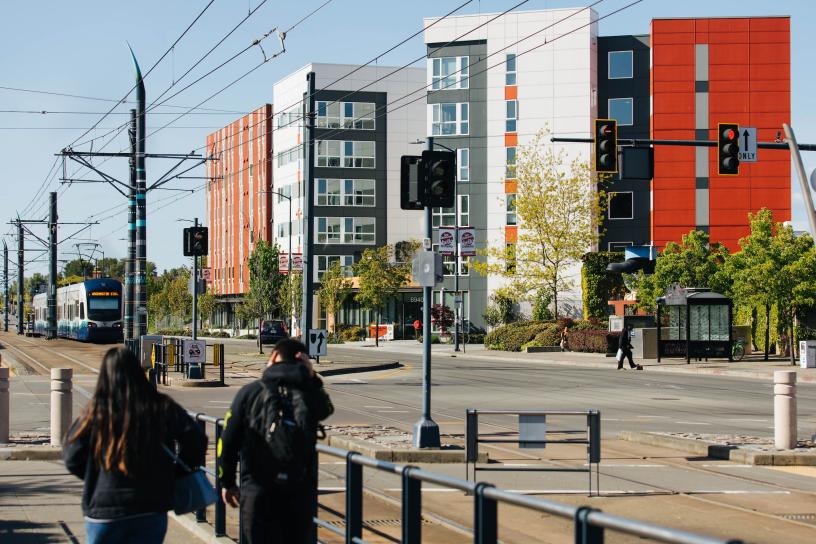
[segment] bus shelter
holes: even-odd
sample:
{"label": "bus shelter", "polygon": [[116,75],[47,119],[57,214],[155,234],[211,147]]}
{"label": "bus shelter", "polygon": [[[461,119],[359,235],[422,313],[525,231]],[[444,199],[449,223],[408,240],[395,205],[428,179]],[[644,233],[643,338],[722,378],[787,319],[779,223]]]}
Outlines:
{"label": "bus shelter", "polygon": [[692,358],[727,358],[731,361],[732,334],[731,330],[732,314],[732,300],[724,295],[700,288],[683,288],[676,285],[668,288],[664,297],[658,298],[656,316],[657,326],[658,362],[664,357],[685,357],[688,364]]}

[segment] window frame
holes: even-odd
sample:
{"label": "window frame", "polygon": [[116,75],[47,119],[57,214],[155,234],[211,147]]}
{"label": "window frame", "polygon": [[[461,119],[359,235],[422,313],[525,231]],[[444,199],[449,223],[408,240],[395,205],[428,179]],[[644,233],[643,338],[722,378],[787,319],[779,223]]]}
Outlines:
{"label": "window frame", "polygon": [[[354,263],[354,255],[340,255],[332,254],[330,255],[317,255],[317,265],[315,268],[315,281],[320,281],[324,273],[331,267],[333,262],[339,262],[345,276],[350,278],[349,269]],[[323,265],[321,269],[321,261]]]}
{"label": "window frame", "polygon": [[[428,104],[430,111],[428,117],[429,123],[430,135],[436,137],[464,136],[469,135],[469,102],[441,102]],[[443,121],[443,110],[445,106],[454,106],[455,114],[455,118],[451,121]],[[441,128],[446,125],[453,125],[455,132],[443,134]],[[435,133],[435,127],[439,125],[439,131]]]}
{"label": "window frame", "polygon": [[[318,244],[332,245],[375,245],[377,236],[377,222],[375,217],[364,217],[366,216],[354,217],[320,216],[315,218],[316,223],[317,241]],[[370,224],[373,228],[372,232],[357,232],[358,223],[362,226]],[[336,224],[338,229],[336,233],[327,227],[332,226]],[[321,228],[321,223],[324,223],[325,228]],[[350,221],[351,229],[348,229]],[[368,236],[371,240],[365,240]]]}
{"label": "window frame", "polygon": [[[505,155],[505,180],[513,179],[517,179],[516,175],[517,175],[516,167],[517,165],[517,146],[509,146],[505,148],[506,152]],[[509,162],[511,152],[510,151],[512,148],[513,163]]]}
{"label": "window frame", "polygon": [[[376,180],[364,178],[336,178],[320,177],[316,179],[316,188],[317,192],[316,205],[331,207],[338,206],[361,207],[372,207],[376,206]],[[372,191],[372,194],[357,195],[357,186],[358,182],[370,182]],[[336,193],[328,192],[330,182],[336,182],[338,187]],[[364,202],[371,202],[356,204],[357,199],[365,199]],[[348,192],[348,182],[351,182],[351,192]],[[321,185],[324,185],[326,190],[321,191]]]}
{"label": "window frame", "polygon": [[[514,53],[507,53],[505,60],[505,86],[517,85],[517,55]],[[513,67],[512,71],[509,69],[511,58],[512,56]]]}
{"label": "window frame", "polygon": [[[470,67],[469,56],[444,56],[442,57],[433,57],[428,59],[430,64],[428,73],[429,79],[428,83],[432,91],[462,89],[469,89],[469,69]],[[454,59],[454,72],[449,75],[442,75],[442,66],[445,60]],[[456,80],[453,82],[444,83],[445,80],[452,77]],[[439,69],[437,75],[435,69],[438,64]]]}
{"label": "window frame", "polygon": [[[518,224],[518,220],[516,208],[515,201],[517,197],[517,193],[505,193],[505,204],[506,208],[505,213],[505,217],[506,225],[511,226],[515,226]],[[512,222],[509,220],[512,214]]]}
{"label": "window frame", "polygon": [[[509,100],[505,100],[505,132],[513,133],[517,132],[517,123],[519,116],[518,103],[518,99],[511,99]],[[509,109],[512,103],[513,107],[513,117],[510,116]]]}
{"label": "window frame", "polygon": [[[324,168],[359,168],[372,169],[376,168],[376,160],[377,150],[376,141],[370,140],[317,140],[315,153],[316,163],[315,167]],[[363,155],[356,155],[358,144],[371,144],[373,152],[371,156]],[[329,146],[336,142],[339,147],[338,155],[329,154]],[[352,148],[352,154],[347,156],[347,144],[351,144]],[[371,160],[370,165],[365,164],[361,161]],[[337,158],[337,163],[331,160]],[[324,147],[324,153],[320,148]],[[360,165],[356,165],[359,159]]]}
{"label": "window frame", "polygon": [[[618,50],[614,51],[609,51],[607,59],[607,78],[611,80],[620,79],[632,79],[634,76],[634,72],[633,59],[634,55],[633,50]],[[629,76],[613,76],[611,71],[612,65],[612,58],[613,54],[623,54],[628,53],[629,57]]]}
{"label": "window frame", "polygon": [[[617,97],[615,98],[609,98],[607,105],[607,117],[611,119],[615,119],[618,126],[634,126],[634,97]],[[619,119],[612,115],[611,106],[613,101],[625,101],[628,100],[630,104],[630,114],[631,118],[629,123],[624,123]]]}
{"label": "window frame", "polygon": [[613,242],[608,242],[607,247],[607,251],[612,252],[624,251],[624,249],[613,249],[613,245],[626,244],[627,244],[627,248],[629,246],[635,245],[630,241],[615,241]]}
{"label": "window frame", "polygon": [[[469,204],[469,194],[458,194],[458,207],[445,208],[437,207],[432,208],[432,224],[433,228],[444,227],[464,227],[469,226],[469,218],[470,213]],[[453,216],[455,224],[446,224],[442,221],[447,217],[449,218]],[[467,218],[468,222],[462,222],[463,215]],[[463,212],[463,207],[467,207],[467,211]],[[463,206],[463,202],[468,203]]]}
{"label": "window frame", "polygon": [[[462,148],[457,148],[457,182],[469,183],[470,179],[470,153],[469,155],[470,147],[466,147]],[[464,170],[466,174],[464,180],[461,175]],[[463,161],[461,157],[466,156],[466,159]],[[464,162],[466,163],[463,167],[462,163]]]}
{"label": "window frame", "polygon": [[[632,220],[634,217],[634,202],[633,191],[611,191],[607,193],[607,219],[612,221],[621,220]],[[630,217],[611,217],[611,203],[613,199],[613,195],[622,195],[624,194],[628,194],[630,199]]]}

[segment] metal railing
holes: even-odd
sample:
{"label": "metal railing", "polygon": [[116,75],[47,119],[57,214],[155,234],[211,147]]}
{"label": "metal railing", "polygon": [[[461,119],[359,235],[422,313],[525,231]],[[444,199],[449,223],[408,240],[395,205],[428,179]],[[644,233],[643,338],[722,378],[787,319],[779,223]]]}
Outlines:
{"label": "metal railing", "polygon": [[[610,530],[663,543],[680,544],[742,544],[741,540],[715,538],[612,515],[586,506],[574,506],[503,490],[484,482],[473,482],[443,475],[412,466],[377,460],[355,452],[325,445],[317,444],[316,452],[345,460],[345,530],[314,515],[315,530],[321,528],[342,537],[346,543],[366,544],[362,537],[364,525],[363,506],[363,468],[366,467],[399,476],[402,482],[401,503],[401,542],[408,544],[420,544],[422,539],[422,484],[426,483],[461,491],[473,497],[474,522],[472,531],[474,544],[498,544],[498,504],[502,503],[573,520],[574,524],[574,543],[579,544],[603,544],[605,531]],[[218,496],[214,510],[214,533],[216,537],[226,536],[226,509],[220,495],[220,460],[216,457],[214,470],[204,469],[213,479]],[[216,445],[221,436],[223,420],[201,413],[188,411],[206,433],[207,424],[214,425]],[[197,521],[206,522],[206,511],[196,512]]]}
{"label": "metal railing", "polygon": [[[465,478],[470,481],[470,466],[473,465],[473,480],[476,480],[476,471],[517,471],[540,472],[588,472],[588,492],[591,497],[593,488],[592,481],[593,463],[595,467],[596,485],[596,493],[600,493],[601,431],[601,415],[599,410],[500,410],[466,409],[465,441]],[[587,468],[546,466],[526,467],[500,467],[492,466],[478,467],[478,444],[515,444],[524,449],[534,449],[543,448],[548,444],[586,444]],[[511,415],[519,417],[519,433],[517,438],[501,438],[479,439],[479,415]],[[585,439],[568,438],[564,439],[547,439],[546,416],[581,416],[586,418]],[[554,435],[581,431],[550,430]]]}
{"label": "metal railing", "polygon": [[[153,353],[151,354],[154,361],[152,368],[148,369],[148,376],[152,384],[168,385],[168,374],[171,370],[186,376],[189,371],[189,364],[184,361],[182,346],[183,338],[164,338],[162,342],[152,345]],[[210,364],[219,368],[219,380],[221,385],[225,385],[224,350],[224,343],[206,344],[213,349],[213,356]],[[125,341],[125,346],[139,359],[141,344],[141,339],[130,339]],[[206,362],[202,367],[202,372],[206,375]]]}

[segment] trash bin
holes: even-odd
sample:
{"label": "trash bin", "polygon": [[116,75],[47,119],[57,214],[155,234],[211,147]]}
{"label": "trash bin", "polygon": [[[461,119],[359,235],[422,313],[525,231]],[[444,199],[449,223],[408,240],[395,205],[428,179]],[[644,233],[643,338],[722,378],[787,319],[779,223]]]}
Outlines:
{"label": "trash bin", "polygon": [[799,341],[800,357],[800,368],[816,368],[816,340]]}

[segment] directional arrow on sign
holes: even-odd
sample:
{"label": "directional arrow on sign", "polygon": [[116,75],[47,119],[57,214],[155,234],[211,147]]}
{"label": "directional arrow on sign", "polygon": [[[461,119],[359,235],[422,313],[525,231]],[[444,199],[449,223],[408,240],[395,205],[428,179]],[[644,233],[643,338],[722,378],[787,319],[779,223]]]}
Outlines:
{"label": "directional arrow on sign", "polygon": [[749,133],[747,129],[745,129],[743,133],[744,140],[744,144],[743,148],[746,149],[748,149],[749,135]]}
{"label": "directional arrow on sign", "polygon": [[739,159],[740,163],[757,162],[757,129],[754,127],[739,127],[742,129],[739,140]]}
{"label": "directional arrow on sign", "polygon": [[325,339],[325,334],[321,331],[317,338],[318,340],[317,347],[317,351],[320,352],[322,351],[322,345]]}

